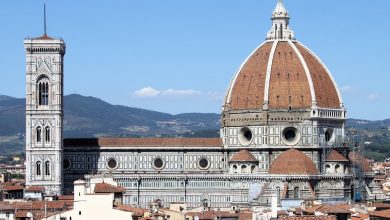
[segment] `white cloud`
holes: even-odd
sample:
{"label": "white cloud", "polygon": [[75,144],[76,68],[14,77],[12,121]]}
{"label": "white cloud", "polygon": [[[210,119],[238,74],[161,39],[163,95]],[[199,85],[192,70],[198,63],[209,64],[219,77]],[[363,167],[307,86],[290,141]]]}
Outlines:
{"label": "white cloud", "polygon": [[161,95],[170,96],[190,96],[203,94],[199,91],[191,89],[183,90],[168,89],[166,90],[161,91]]}
{"label": "white cloud", "polygon": [[213,101],[217,101],[219,102],[223,100],[225,94],[219,91],[210,91],[208,92],[207,93],[208,97]]}
{"label": "white cloud", "polygon": [[354,90],[354,88],[353,87],[349,85],[344,85],[346,86],[342,86],[340,89],[341,91],[346,92],[350,92]]}
{"label": "white cloud", "polygon": [[134,91],[134,95],[137,97],[144,98],[148,98],[160,96],[164,96],[169,97],[167,96],[173,97],[182,96],[192,96],[201,95],[202,93],[201,91],[190,89],[179,90],[175,89],[158,90],[154,88],[149,86],[150,87],[145,87],[139,90]]}
{"label": "white cloud", "polygon": [[366,96],[366,98],[370,101],[377,100],[375,99],[379,98],[380,94],[378,93],[373,93]]}
{"label": "white cloud", "polygon": [[138,97],[155,97],[161,93],[161,92],[151,87],[145,87],[139,90],[137,90],[133,93]]}

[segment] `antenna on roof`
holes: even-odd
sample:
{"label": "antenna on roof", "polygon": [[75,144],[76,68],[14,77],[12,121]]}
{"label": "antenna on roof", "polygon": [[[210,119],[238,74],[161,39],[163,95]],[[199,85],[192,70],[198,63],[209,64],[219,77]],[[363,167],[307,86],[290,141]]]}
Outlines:
{"label": "antenna on roof", "polygon": [[46,6],[44,3],[44,35],[47,35],[46,28]]}

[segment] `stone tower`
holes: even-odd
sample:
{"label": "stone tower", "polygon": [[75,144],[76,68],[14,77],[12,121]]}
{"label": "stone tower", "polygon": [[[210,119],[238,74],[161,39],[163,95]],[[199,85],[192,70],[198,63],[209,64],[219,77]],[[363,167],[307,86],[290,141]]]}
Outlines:
{"label": "stone tower", "polygon": [[26,52],[26,186],[37,185],[44,186],[47,194],[57,195],[61,194],[62,186],[62,165],[63,131],[62,127],[63,121],[63,60],[65,52],[65,42],[61,39],[55,39],[50,37],[45,33],[43,36],[25,40],[24,45]]}

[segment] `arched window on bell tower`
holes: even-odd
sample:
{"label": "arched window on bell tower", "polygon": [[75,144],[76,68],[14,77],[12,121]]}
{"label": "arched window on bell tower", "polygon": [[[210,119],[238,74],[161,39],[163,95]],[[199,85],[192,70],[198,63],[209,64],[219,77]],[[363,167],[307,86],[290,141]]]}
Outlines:
{"label": "arched window on bell tower", "polygon": [[295,187],[293,193],[294,200],[295,199],[299,199],[299,187]]}
{"label": "arched window on bell tower", "polygon": [[42,162],[38,161],[36,163],[36,175],[39,176],[41,175],[41,163]]}
{"label": "arched window on bell tower", "polygon": [[47,161],[45,163],[45,175],[48,176],[50,175],[50,163],[51,162]]}
{"label": "arched window on bell tower", "polygon": [[37,127],[36,130],[36,139],[37,143],[41,143],[42,139],[42,128],[41,127]]}
{"label": "arched window on bell tower", "polygon": [[44,77],[43,77],[38,80],[38,103],[40,106],[43,105],[48,105],[49,103],[49,82],[48,78]]}
{"label": "arched window on bell tower", "polygon": [[45,142],[48,143],[49,143],[51,138],[50,135],[51,135],[50,131],[50,127],[46,126],[48,127],[45,127]]}

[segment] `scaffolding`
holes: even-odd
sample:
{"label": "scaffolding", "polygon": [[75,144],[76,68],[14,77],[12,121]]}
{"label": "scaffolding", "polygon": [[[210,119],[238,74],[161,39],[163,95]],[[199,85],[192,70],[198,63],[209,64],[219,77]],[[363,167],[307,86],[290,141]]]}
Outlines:
{"label": "scaffolding", "polygon": [[[346,136],[335,141],[331,143],[326,143],[320,144],[321,152],[321,173],[325,175],[326,169],[326,160],[332,150],[335,150],[350,160],[349,167],[352,175],[351,184],[351,199],[354,201],[364,200],[366,196],[365,194],[366,190],[365,188],[366,186],[364,178],[363,162],[365,153],[365,147],[360,135],[355,135],[351,136]],[[351,161],[350,156],[353,156],[353,161]],[[352,153],[351,155],[348,153]]]}

